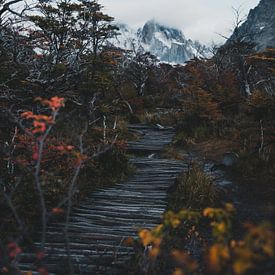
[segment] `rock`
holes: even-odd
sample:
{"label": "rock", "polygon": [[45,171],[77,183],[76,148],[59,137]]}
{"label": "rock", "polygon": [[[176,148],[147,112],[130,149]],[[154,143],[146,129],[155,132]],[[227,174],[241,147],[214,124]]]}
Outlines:
{"label": "rock", "polygon": [[237,161],[239,158],[238,154],[237,154],[233,152],[228,152],[223,155],[223,157],[222,164],[226,167],[230,167],[234,165]]}

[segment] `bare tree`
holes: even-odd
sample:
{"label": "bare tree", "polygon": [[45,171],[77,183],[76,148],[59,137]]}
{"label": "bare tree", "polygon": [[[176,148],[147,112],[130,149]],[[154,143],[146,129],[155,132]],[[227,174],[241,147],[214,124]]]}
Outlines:
{"label": "bare tree", "polygon": [[128,59],[127,70],[127,75],[128,79],[132,82],[136,90],[138,95],[143,96],[144,94],[146,83],[149,77],[149,73],[153,66],[155,65],[156,61],[156,57],[151,54],[147,52],[145,53],[139,51],[137,52],[131,53],[131,54]]}
{"label": "bare tree", "polygon": [[239,79],[241,88],[241,94],[246,97],[251,95],[251,90],[248,76],[251,68],[247,64],[246,59],[248,55],[254,52],[255,45],[250,40],[252,33],[244,31],[241,27],[246,19],[242,12],[241,7],[237,8],[232,7],[235,19],[234,24],[234,29],[233,33],[231,37],[220,35],[228,41],[223,46],[218,49],[217,53],[214,57],[215,62],[217,66],[218,71],[225,69],[233,69],[233,67],[237,67],[236,73]]}

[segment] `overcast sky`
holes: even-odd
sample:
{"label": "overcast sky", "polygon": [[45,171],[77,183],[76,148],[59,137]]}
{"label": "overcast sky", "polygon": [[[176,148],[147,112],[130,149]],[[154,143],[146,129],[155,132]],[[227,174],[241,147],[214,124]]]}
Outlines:
{"label": "overcast sky", "polygon": [[232,7],[242,7],[243,15],[247,15],[250,9],[256,7],[260,0],[98,0],[104,7],[104,11],[108,14],[114,17],[117,21],[126,23],[133,27],[140,27],[148,20],[154,18],[162,23],[172,26],[180,28],[184,33],[187,38],[195,39],[205,43],[209,44],[213,41],[217,43],[222,42],[222,38],[215,33],[220,33],[224,35],[228,35],[233,26],[234,18]]}

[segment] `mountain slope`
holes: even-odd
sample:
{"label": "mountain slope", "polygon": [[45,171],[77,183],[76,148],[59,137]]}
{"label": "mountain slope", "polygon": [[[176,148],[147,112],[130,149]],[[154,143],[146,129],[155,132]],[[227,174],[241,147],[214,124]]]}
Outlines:
{"label": "mountain slope", "polygon": [[230,39],[234,39],[238,36],[243,38],[246,42],[252,42],[256,44],[256,50],[263,50],[268,47],[275,47],[275,0],[261,0],[258,6],[250,11],[246,21],[238,28],[240,29],[235,29],[234,33]]}

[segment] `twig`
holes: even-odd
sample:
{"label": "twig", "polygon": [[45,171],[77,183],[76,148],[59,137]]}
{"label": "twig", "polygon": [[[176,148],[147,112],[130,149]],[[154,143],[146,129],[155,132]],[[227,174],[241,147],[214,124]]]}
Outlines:
{"label": "twig", "polygon": [[264,146],[264,133],[263,122],[264,121],[260,120],[260,124],[261,138],[261,144],[259,150],[259,154],[261,154],[263,150]]}
{"label": "twig", "polygon": [[[41,250],[44,250],[44,248],[46,240],[47,220],[47,212],[45,198],[42,186],[40,179],[41,162],[42,162],[43,153],[45,142],[51,130],[52,130],[53,124],[51,124],[47,129],[43,136],[39,139],[37,140],[38,146],[38,158],[35,166],[34,177],[37,190],[38,190],[40,202],[42,213],[42,225],[41,242],[40,247],[41,245]],[[54,111],[53,114],[53,121],[54,123],[58,112],[59,111]]]}

